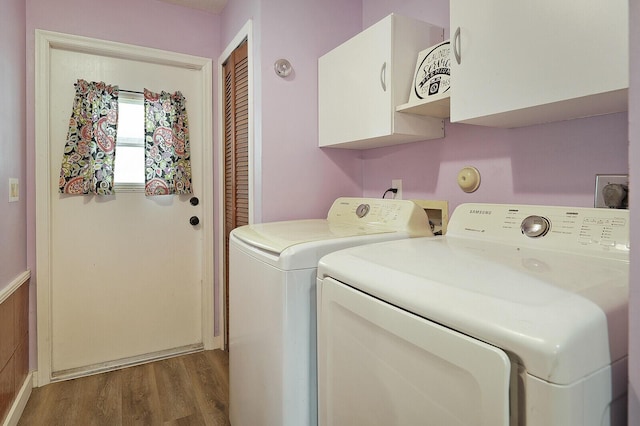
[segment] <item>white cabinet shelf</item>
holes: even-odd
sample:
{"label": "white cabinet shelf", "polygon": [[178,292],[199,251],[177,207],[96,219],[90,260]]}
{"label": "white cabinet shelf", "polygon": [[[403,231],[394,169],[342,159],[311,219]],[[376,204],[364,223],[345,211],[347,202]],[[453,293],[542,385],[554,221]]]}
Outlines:
{"label": "white cabinet shelf", "polygon": [[422,100],[416,103],[407,103],[400,105],[396,108],[396,112],[416,114],[444,119],[445,118],[449,118],[450,114],[450,91],[448,91]]}
{"label": "white cabinet shelf", "polygon": [[443,40],[443,29],[420,21],[392,14],[318,59],[319,146],[355,149],[364,149],[444,137],[444,122],[440,118],[397,112],[395,107],[407,101],[412,86],[414,69],[419,52]]}

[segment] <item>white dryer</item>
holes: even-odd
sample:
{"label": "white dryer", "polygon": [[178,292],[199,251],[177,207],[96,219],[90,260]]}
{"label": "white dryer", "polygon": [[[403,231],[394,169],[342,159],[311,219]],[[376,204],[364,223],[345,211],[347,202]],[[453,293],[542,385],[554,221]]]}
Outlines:
{"label": "white dryer", "polygon": [[485,204],[462,204],[453,213],[446,236],[390,242],[346,249],[321,258],[318,270],[318,332],[319,424],[335,426],[362,425],[478,425],[577,426],[626,425],[629,235],[629,212],[625,210]]}
{"label": "white dryer", "polygon": [[229,313],[230,421],[235,426],[308,426],[317,424],[316,337],[316,295],[315,288],[317,264],[320,257],[333,251],[359,245],[391,240],[432,235],[427,215],[424,210],[413,202],[404,200],[355,198],[339,198],[333,204],[326,219],[299,220],[251,225],[238,228],[231,232],[229,254]]}

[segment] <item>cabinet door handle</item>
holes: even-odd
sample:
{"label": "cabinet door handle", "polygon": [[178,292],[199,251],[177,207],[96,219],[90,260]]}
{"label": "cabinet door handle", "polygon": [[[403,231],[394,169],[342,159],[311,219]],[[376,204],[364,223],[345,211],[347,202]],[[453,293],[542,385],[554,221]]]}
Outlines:
{"label": "cabinet door handle", "polygon": [[380,77],[381,86],[384,92],[385,91],[386,93],[386,62],[384,62],[381,68]]}
{"label": "cabinet door handle", "polygon": [[460,35],[460,27],[458,27],[455,32],[454,37],[454,42],[453,46],[455,59],[458,64],[461,64],[461,56]]}

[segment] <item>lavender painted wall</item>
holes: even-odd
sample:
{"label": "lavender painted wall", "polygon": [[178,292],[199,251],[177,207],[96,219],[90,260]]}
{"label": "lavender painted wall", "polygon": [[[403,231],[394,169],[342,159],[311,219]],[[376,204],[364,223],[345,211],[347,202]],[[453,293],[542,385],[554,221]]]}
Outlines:
{"label": "lavender painted wall", "polygon": [[[321,217],[325,216],[332,201],[340,195],[361,196],[361,168],[360,153],[341,150],[321,150],[317,148],[317,58],[361,30],[361,0],[335,0],[320,2],[309,0],[275,0],[267,2],[233,0],[223,12],[223,45],[231,40],[249,18],[254,20],[254,39],[256,56],[253,66],[255,73],[255,123],[256,165],[259,172],[255,177],[254,187],[261,192],[255,196],[261,201],[261,210],[254,218],[255,222]],[[273,70],[273,63],[280,58],[286,58],[292,63],[293,73],[285,79],[278,77]]]}
{"label": "lavender painted wall", "polygon": [[[27,189],[25,154],[26,145],[25,78],[25,6],[23,0],[3,0],[0,12],[0,89],[2,93],[0,100],[0,179],[0,250],[0,290],[6,287],[19,275],[27,269],[27,259],[26,236],[27,229],[26,210],[26,187]],[[9,178],[18,178],[20,184],[19,201],[9,203]]]}
{"label": "lavender painted wall", "polygon": [[[627,173],[627,113],[617,114],[515,129],[498,129],[467,125],[446,124],[446,138],[368,151],[364,153],[364,194],[378,197],[390,184],[392,179],[403,179],[403,198],[445,199],[450,201],[450,210],[462,202],[482,202],[592,206],[596,173]],[[463,192],[457,185],[457,173],[466,165],[474,165],[481,172],[481,185],[476,192],[469,194]]]}
{"label": "lavender painted wall", "polygon": [[[262,58],[263,68],[262,91],[263,103],[263,167],[263,221],[297,218],[325,217],[332,201],[342,195],[361,196],[361,163],[359,153],[332,149],[318,150],[318,113],[317,58],[332,49],[344,39],[350,38],[361,30],[361,5],[359,0],[336,0],[320,2],[313,0],[270,0],[262,12],[263,20]],[[292,63],[294,71],[285,79],[278,77],[273,70],[273,63],[279,58],[286,58]]]}
{"label": "lavender painted wall", "polygon": [[[629,327],[630,339],[629,346],[630,350],[629,357],[629,425],[640,424],[640,253],[637,249],[640,245],[640,197],[632,195],[630,199],[631,229],[631,243],[633,248],[631,252],[630,285],[630,312]],[[640,0],[630,0],[630,25],[630,85],[629,108],[629,147],[630,185],[632,189],[640,188],[640,35]]]}
{"label": "lavender painted wall", "polygon": [[[390,185],[392,179],[403,179],[403,198],[443,199],[449,201],[451,211],[460,203],[479,201],[486,202],[592,206],[596,173],[628,173],[627,113],[622,113],[516,129],[497,129],[446,122],[445,138],[401,146],[367,150],[363,156],[363,192],[365,196],[380,196]],[[392,12],[414,17],[449,29],[449,2],[445,0],[431,0],[427,2],[414,0],[363,0],[364,27],[368,26]],[[465,194],[457,185],[457,173],[466,165],[476,166],[481,174],[481,186],[475,193]]]}
{"label": "lavender painted wall", "polygon": [[449,26],[449,0],[363,0],[363,24],[365,28],[380,20],[392,12],[416,18],[432,24],[437,25],[447,30]]}

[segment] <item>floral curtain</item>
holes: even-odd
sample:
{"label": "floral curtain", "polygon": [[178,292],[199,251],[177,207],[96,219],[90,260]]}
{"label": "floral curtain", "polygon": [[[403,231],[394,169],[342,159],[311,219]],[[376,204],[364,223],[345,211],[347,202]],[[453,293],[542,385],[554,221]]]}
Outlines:
{"label": "floral curtain", "polygon": [[164,91],[159,94],[144,89],[145,114],[145,195],[186,194],[192,194],[190,154],[188,124],[184,98],[180,91],[170,94]]}
{"label": "floral curtain", "polygon": [[89,194],[110,195],[113,191],[113,170],[115,158],[115,151],[118,111],[118,98],[119,90],[117,86],[108,85],[103,82],[89,82],[79,79],[75,85],[76,90],[67,139],[64,150],[59,182],[59,193],[74,194]]}

